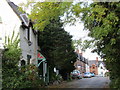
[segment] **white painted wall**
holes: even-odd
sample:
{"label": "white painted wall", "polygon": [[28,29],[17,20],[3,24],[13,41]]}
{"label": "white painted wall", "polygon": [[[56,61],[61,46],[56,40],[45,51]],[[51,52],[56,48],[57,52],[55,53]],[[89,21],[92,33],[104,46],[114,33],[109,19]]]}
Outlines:
{"label": "white painted wall", "polygon": [[101,62],[98,68],[98,75],[103,76],[105,76],[105,74],[107,71],[107,70]]}
{"label": "white painted wall", "polygon": [[2,34],[4,30],[3,29],[3,25],[4,24],[0,23],[0,49],[1,49],[5,48],[3,46]]}
{"label": "white painted wall", "polygon": [[9,5],[6,0],[0,0],[0,14],[2,21],[2,23],[0,23],[0,38],[1,36],[2,40],[0,40],[0,47],[4,47],[3,46],[5,42],[5,36],[9,36],[11,37],[14,29],[15,33],[15,37],[19,32],[20,34],[20,40],[21,38],[20,42],[20,46],[22,50],[22,59],[23,57],[26,61],[27,63],[27,54],[31,55],[32,56],[31,60],[31,64],[32,63],[37,65],[37,47],[38,49],[37,44],[37,39],[35,35],[34,37],[33,31],[32,33],[32,29],[30,33],[32,45],[30,46],[29,47],[24,37],[26,37],[26,33],[28,32],[24,32],[27,30],[22,30],[20,29],[21,21],[14,11],[13,10]]}
{"label": "white painted wall", "polygon": [[28,44],[28,40],[26,34],[27,36],[27,29],[24,29],[20,28],[20,45],[22,52],[22,56],[21,61],[22,59],[26,61],[26,63],[28,63],[27,59],[27,55],[31,55],[30,63],[33,64],[37,65],[38,61],[37,63],[37,51],[38,47],[37,42],[37,36],[35,36],[32,30],[32,28],[30,28],[30,40],[32,44],[31,45],[30,47]]}
{"label": "white painted wall", "polygon": [[21,24],[21,21],[18,17],[14,12],[11,7],[10,7],[6,1],[7,0],[0,0],[0,14],[2,21],[2,25],[0,25],[0,37],[2,37],[1,43],[5,44],[4,43],[5,39],[5,36],[10,36],[10,38],[14,29],[15,32],[15,37],[19,31],[19,28]]}

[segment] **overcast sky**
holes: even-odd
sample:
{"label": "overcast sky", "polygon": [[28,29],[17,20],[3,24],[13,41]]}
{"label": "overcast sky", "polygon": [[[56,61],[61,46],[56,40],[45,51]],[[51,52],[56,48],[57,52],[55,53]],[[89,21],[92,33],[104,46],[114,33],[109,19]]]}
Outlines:
{"label": "overcast sky", "polygon": [[[72,34],[73,38],[71,39],[75,40],[73,39],[77,39],[77,40],[81,38],[83,39],[81,40],[86,40],[91,39],[86,35],[88,35],[88,31],[84,30],[83,31],[84,27],[83,23],[76,23],[75,25],[71,26],[67,25],[65,26],[65,30],[70,33],[71,36]],[[83,56],[88,59],[90,60],[94,60],[97,58],[95,57],[100,57],[96,54],[98,53],[91,53],[92,50],[91,49],[87,49],[84,53],[83,51]],[[99,59],[100,59],[101,58],[99,58]]]}
{"label": "overcast sky", "polygon": [[[67,25],[65,26],[65,30],[70,33],[71,36],[72,34],[73,38],[71,39],[77,39],[82,38],[83,40],[88,39],[89,39],[87,35],[88,33],[88,31],[83,30],[84,26],[83,23],[76,23],[75,25],[71,26]],[[89,49],[87,49],[86,52],[83,53],[83,56],[88,59],[91,60],[95,60],[97,56],[98,57],[99,56],[95,53],[91,53],[91,50]],[[24,2],[25,4],[26,2],[26,0],[9,0],[13,2],[17,5],[20,3]]]}

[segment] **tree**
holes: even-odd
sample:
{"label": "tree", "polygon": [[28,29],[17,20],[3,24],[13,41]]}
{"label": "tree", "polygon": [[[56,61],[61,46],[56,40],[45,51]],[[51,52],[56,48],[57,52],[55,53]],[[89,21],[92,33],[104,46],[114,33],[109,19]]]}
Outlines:
{"label": "tree", "polygon": [[11,38],[9,37],[5,37],[6,40],[5,41],[6,45],[5,43],[5,48],[6,48],[3,54],[2,65],[2,70],[3,78],[2,76],[3,82],[2,81],[3,85],[3,88],[14,88],[17,86],[13,84],[17,83],[17,78],[16,78],[18,74],[18,65],[17,67],[18,63],[19,58],[20,60],[20,55],[21,51],[18,45],[19,41],[20,41],[18,37],[20,35],[18,34],[15,38],[14,32],[14,30]]}
{"label": "tree", "polygon": [[14,30],[11,38],[9,37],[10,36],[6,37],[5,45],[5,49],[3,53],[2,64],[2,87],[3,89],[7,89],[10,88],[8,89],[23,88],[33,87],[37,87],[41,84],[36,72],[37,72],[37,68],[33,65],[31,65],[20,67],[18,65],[20,59],[21,51],[20,46],[19,48],[19,43],[20,39],[19,38],[19,33],[15,38],[14,32]]}
{"label": "tree", "polygon": [[[104,57],[108,70],[110,70],[110,75],[112,82],[112,87],[117,88],[117,89],[120,88],[120,80],[119,75],[120,77],[120,71],[117,69],[120,68],[119,63],[120,65],[120,58],[119,60],[120,54],[118,53],[120,53],[119,49],[120,49],[119,45],[120,43],[120,28],[119,30],[120,24],[119,26],[120,20],[120,14],[119,16],[120,8],[120,3],[118,2],[95,2],[91,4],[83,7],[81,7],[79,3],[74,6],[73,8],[73,12],[76,16],[81,18],[81,19],[84,23],[85,28],[89,30],[90,31],[89,36],[93,38],[94,43],[95,47],[94,51],[98,53],[103,59]],[[82,15],[79,14],[82,13]]]}
{"label": "tree", "polygon": [[82,41],[82,39],[78,39],[80,40],[73,40],[73,45],[74,49],[80,49],[81,51],[85,51],[86,49],[91,47],[90,43],[92,42],[87,40]]}
{"label": "tree", "polygon": [[[39,37],[39,41],[37,42],[41,43],[40,47],[43,53],[48,60],[48,65],[49,63],[51,71],[53,71],[53,68],[56,67],[60,69],[62,69],[64,65],[68,60],[66,57],[66,55],[68,56],[72,56],[73,53],[73,57],[69,57],[69,61],[70,63],[72,59],[73,61],[74,55],[73,49],[69,50],[70,55],[68,55],[64,53],[66,53],[68,52],[67,47],[67,45],[69,45],[69,47],[71,47],[71,40],[70,41],[71,36],[69,36],[67,32],[66,32],[60,27],[64,26],[59,23],[57,24],[55,24],[55,22],[57,23],[57,21],[60,22],[58,19],[66,13],[68,13],[68,10],[71,5],[72,2],[36,2],[36,3],[32,1],[28,1],[28,5],[22,5],[25,6],[29,7],[29,5],[33,5],[32,6],[31,12],[29,16],[32,20],[34,23],[35,21],[34,26],[35,29],[40,31],[40,35],[44,35]],[[58,38],[60,37],[62,41],[63,38],[60,35],[66,36],[67,39],[70,39],[68,41],[64,42],[64,44],[61,42],[63,41],[59,42],[60,39]],[[68,69],[69,70],[68,72],[72,71],[70,70],[72,69]],[[64,67],[64,69],[66,68],[68,67]],[[53,29],[51,32],[52,27]],[[62,57],[63,59],[61,62]],[[54,29],[55,31],[55,32],[53,31]],[[62,46],[62,47],[59,46],[63,45]],[[53,27],[52,25],[53,23]],[[58,25],[59,24],[61,25]],[[58,32],[60,33],[57,33]],[[54,48],[55,47],[57,48]],[[60,52],[62,53],[59,53]]]}
{"label": "tree", "polygon": [[65,80],[66,74],[66,73],[70,73],[74,68],[73,63],[70,63],[76,61],[76,56],[74,52],[74,49],[72,47],[72,36],[69,35],[62,27],[62,25],[59,20],[55,21],[57,20],[52,20],[50,24],[45,27],[44,31],[39,31],[39,44],[41,48],[41,52],[44,54],[47,59],[48,64],[50,68],[50,71],[52,71],[51,75],[52,75],[54,67],[55,67],[60,70],[60,73],[63,77]]}
{"label": "tree", "polygon": [[[34,4],[32,8],[31,13],[29,16],[34,22],[35,20],[34,28],[38,30],[44,30],[44,29],[46,26],[47,25],[51,23],[50,21],[53,21],[51,20],[56,19],[57,21],[58,17],[59,17],[63,16],[65,12],[67,13],[69,8],[71,4],[71,2],[38,2],[34,3]],[[28,4],[29,6],[29,3]]]}
{"label": "tree", "polygon": [[81,48],[82,44],[82,40],[80,39],[78,40],[73,40],[73,43],[74,47],[78,49],[78,48],[83,49]]}
{"label": "tree", "polygon": [[7,65],[9,66],[7,67],[11,67],[15,66],[15,68],[18,64],[19,58],[20,60],[21,51],[19,46],[18,46],[20,39],[19,40],[19,35],[18,33],[16,37],[15,38],[14,32],[14,30],[11,39],[8,35],[8,38],[6,35],[5,40],[5,47],[6,51],[4,53],[4,57],[3,58],[7,60],[3,60],[2,64],[3,62],[3,67]]}

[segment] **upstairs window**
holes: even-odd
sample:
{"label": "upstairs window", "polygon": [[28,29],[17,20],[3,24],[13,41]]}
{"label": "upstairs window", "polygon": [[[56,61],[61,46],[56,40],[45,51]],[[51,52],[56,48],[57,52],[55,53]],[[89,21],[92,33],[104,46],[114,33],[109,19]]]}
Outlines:
{"label": "upstairs window", "polygon": [[27,15],[25,14],[20,14],[20,16],[22,20],[25,24],[27,26],[28,26],[29,20]]}

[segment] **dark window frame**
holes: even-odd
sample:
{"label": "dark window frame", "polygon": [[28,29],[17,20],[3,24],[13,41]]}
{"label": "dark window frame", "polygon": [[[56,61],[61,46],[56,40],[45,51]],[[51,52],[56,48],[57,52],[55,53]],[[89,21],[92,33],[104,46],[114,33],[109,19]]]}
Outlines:
{"label": "dark window frame", "polygon": [[30,63],[30,59],[33,57],[31,55],[27,54],[27,63],[29,66]]}

